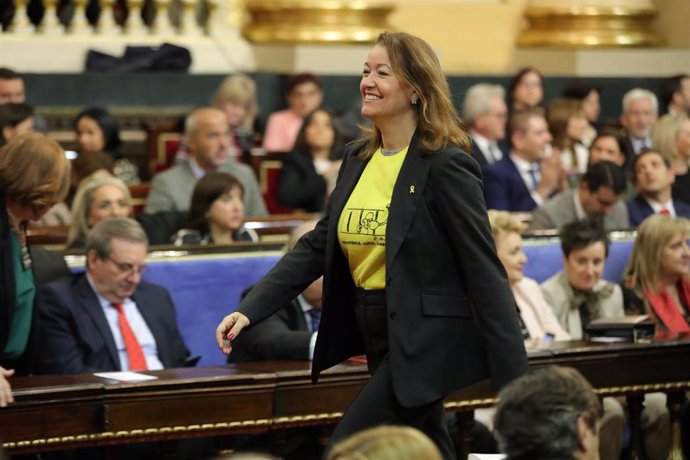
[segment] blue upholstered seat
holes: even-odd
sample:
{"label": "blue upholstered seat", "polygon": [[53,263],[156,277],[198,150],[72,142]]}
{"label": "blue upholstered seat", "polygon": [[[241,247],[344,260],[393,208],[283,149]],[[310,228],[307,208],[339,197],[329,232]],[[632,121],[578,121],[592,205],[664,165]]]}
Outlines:
{"label": "blue upholstered seat", "polygon": [[[207,255],[152,260],[147,264],[149,268],[144,276],[146,280],[166,287],[170,292],[177,308],[179,328],[192,354],[202,356],[199,365],[216,365],[225,363],[225,356],[221,354],[216,345],[214,336],[216,327],[220,320],[237,306],[242,290],[258,281],[282,256],[278,251]],[[524,248],[528,258],[525,274],[541,283],[562,268],[562,254],[558,238],[547,240],[526,241]],[[605,279],[619,283],[632,247],[632,239],[612,243],[604,275]],[[75,267],[78,271],[84,267]]]}

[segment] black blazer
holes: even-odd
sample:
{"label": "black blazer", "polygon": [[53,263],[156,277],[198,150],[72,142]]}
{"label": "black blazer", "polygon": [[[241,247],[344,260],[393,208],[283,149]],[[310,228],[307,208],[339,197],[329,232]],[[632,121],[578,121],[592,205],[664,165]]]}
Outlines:
{"label": "black blazer", "polygon": [[299,303],[296,299],[286,304],[274,314],[262,321],[253,325],[244,331],[234,340],[232,345],[233,349],[228,358],[228,362],[233,363],[267,360],[296,360],[309,361],[309,348],[312,332],[306,322],[304,313]]}
{"label": "black blazer", "polygon": [[308,212],[322,212],[325,206],[327,185],[325,178],[316,171],[313,161],[309,156],[295,152],[290,152],[283,157],[276,197],[278,203],[283,206],[303,209]]}
{"label": "black blazer", "polygon": [[[528,366],[518,320],[506,275],[496,253],[483,199],[480,168],[470,156],[453,145],[432,154],[424,154],[414,136],[394,187],[386,231],[386,288],[388,311],[389,354],[395,394],[405,407],[415,407],[440,399],[452,391],[491,376],[496,387],[500,387],[526,370]],[[321,371],[355,355],[364,354],[364,348],[355,317],[356,290],[346,258],[340,248],[337,237],[338,219],[367,162],[356,156],[356,149],[351,148],[343,160],[337,184],[321,221],[267,275],[243,300],[237,309],[255,323],[271,315],[278,307],[296,296],[320,275],[324,273],[324,303],[312,369],[312,379],[316,381]]]}
{"label": "black blazer", "polygon": [[[109,325],[96,295],[84,274],[80,273],[52,282],[39,290],[38,300],[42,346],[38,367],[42,373],[72,374],[121,370],[117,349]],[[184,365],[189,354],[177,327],[175,308],[169,293],[162,287],[142,281],[132,297],[152,333],[157,345],[160,360],[165,368],[180,367]]]}

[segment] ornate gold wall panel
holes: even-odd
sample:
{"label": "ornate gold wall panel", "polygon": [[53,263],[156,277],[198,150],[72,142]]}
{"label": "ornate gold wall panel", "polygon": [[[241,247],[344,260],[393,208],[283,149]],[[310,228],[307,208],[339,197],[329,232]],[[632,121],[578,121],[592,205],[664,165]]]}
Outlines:
{"label": "ornate gold wall panel", "polygon": [[634,5],[622,0],[602,2],[586,1],[555,2],[551,7],[542,2],[534,1],[529,3],[524,15],[529,25],[519,36],[517,42],[519,46],[579,48],[600,47],[660,46],[664,41],[654,30],[653,22],[657,14],[651,1],[637,1]]}
{"label": "ornate gold wall panel", "polygon": [[247,19],[241,34],[248,40],[255,43],[270,44],[358,43],[371,42],[383,31],[392,29],[387,20],[387,16],[395,8],[392,2],[375,0],[363,1],[351,1],[329,0],[324,1],[308,0],[246,0]]}

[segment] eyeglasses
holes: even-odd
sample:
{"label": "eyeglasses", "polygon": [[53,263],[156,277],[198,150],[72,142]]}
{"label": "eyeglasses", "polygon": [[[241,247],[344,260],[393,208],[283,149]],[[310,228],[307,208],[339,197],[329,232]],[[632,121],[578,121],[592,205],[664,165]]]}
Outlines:
{"label": "eyeglasses", "polygon": [[127,277],[132,275],[132,274],[136,273],[142,276],[148,271],[148,267],[145,265],[134,265],[129,263],[119,262],[111,257],[107,257],[115,266],[121,274]]}

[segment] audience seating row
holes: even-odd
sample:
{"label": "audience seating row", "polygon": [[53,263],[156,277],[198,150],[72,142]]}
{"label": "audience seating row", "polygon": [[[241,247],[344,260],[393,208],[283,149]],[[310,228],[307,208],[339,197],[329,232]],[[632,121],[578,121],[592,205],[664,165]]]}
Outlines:
{"label": "audience seating row", "polygon": [[[162,256],[152,253],[144,279],[165,286],[170,292],[177,308],[179,326],[188,346],[194,355],[201,355],[200,365],[217,365],[225,362],[225,357],[219,352],[214,339],[214,331],[219,321],[239,304],[241,291],[254,284],[278,261],[282,254],[275,244],[269,251],[268,246],[245,244],[235,248],[230,252],[189,256],[188,251],[161,251]],[[525,275],[541,282],[562,269],[562,254],[558,239],[526,239],[525,251],[529,260],[525,268]],[[629,234],[612,243],[604,275],[605,279],[614,282],[620,281],[632,247],[632,239]],[[83,258],[70,265],[76,270],[83,270]],[[206,253],[213,248],[205,248]]]}
{"label": "audience seating row", "polygon": [[[309,213],[295,213],[291,214],[281,214],[264,217],[255,217],[246,219],[243,224],[248,228],[255,230],[260,237],[279,235],[287,235],[296,227],[307,221],[318,219],[320,215]],[[142,225],[147,232],[151,245],[169,244],[171,235],[181,228],[184,222],[184,213],[165,212],[156,214],[140,214],[135,217]],[[46,226],[44,227],[29,227],[27,234],[29,245],[47,245],[52,247],[63,246],[67,243],[70,226]]]}

